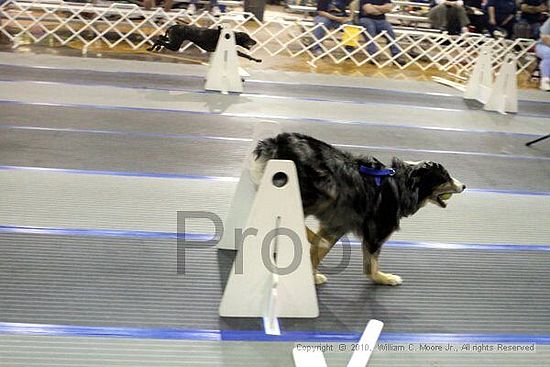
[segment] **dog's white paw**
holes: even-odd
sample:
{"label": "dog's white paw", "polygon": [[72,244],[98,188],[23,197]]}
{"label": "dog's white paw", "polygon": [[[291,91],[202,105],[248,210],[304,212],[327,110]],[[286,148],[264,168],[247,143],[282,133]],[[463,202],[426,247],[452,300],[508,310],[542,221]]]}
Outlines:
{"label": "dog's white paw", "polygon": [[316,285],[318,285],[326,283],[328,279],[327,278],[326,276],[321,273],[315,273],[314,276],[314,281]]}
{"label": "dog's white paw", "polygon": [[402,284],[403,281],[401,277],[397,275],[387,273],[379,272],[372,276],[371,277],[371,278],[374,282],[378,284],[389,285],[393,286]]}

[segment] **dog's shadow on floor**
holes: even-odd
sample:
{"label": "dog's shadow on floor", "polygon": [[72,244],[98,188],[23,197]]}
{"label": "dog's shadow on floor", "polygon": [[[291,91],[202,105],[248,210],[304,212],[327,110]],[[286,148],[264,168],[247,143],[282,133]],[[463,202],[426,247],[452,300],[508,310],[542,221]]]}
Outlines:
{"label": "dog's shadow on floor", "polygon": [[[235,93],[223,94],[219,92],[209,91],[190,92],[178,91],[167,91],[163,93],[149,93],[147,98],[153,100],[166,103],[166,109],[176,108],[186,111],[186,110],[194,112],[203,112],[205,106],[209,113],[217,114],[226,112],[230,107],[239,104],[247,103],[251,102],[251,99],[243,96],[239,93]],[[174,106],[174,103],[181,103],[181,105]]]}

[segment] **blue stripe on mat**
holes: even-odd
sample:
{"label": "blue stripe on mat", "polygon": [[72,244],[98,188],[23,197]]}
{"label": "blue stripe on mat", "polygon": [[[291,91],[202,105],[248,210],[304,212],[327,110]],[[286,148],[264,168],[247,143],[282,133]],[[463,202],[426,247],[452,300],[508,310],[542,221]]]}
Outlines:
{"label": "blue stripe on mat", "polygon": [[[51,227],[37,227],[0,225],[0,233],[40,234],[45,235],[113,237],[144,238],[167,239],[177,239],[179,234],[172,232],[137,231],[102,229],[57,228]],[[416,241],[387,241],[384,246],[411,248],[423,248],[457,250],[478,250],[501,251],[550,251],[550,244],[503,244],[447,243]],[[188,233],[183,233],[181,238],[191,242],[192,241],[203,242],[212,240],[214,234]],[[358,246],[360,243],[354,240],[347,241],[352,245]]]}
{"label": "blue stripe on mat", "polygon": [[[199,341],[260,341],[283,342],[356,342],[360,339],[361,333],[343,332],[301,331],[288,331],[279,336],[266,335],[263,331],[253,330],[212,330],[190,329],[112,327],[60,325],[15,323],[0,322],[0,334],[11,335],[103,337],[150,339],[190,340]],[[550,335],[510,334],[470,334],[416,333],[403,333],[383,332],[378,342],[412,343],[518,343],[550,344]]]}
{"label": "blue stripe on mat", "polygon": [[[40,167],[20,166],[0,166],[0,170],[14,170],[35,171],[76,174],[95,175],[125,176],[132,177],[164,178],[175,179],[202,180],[232,182],[238,182],[239,177],[219,176],[193,175],[173,173],[132,172],[118,171],[94,170],[71,169],[61,168]],[[473,189],[467,189],[466,192],[491,193],[511,195],[538,196],[550,196],[550,192],[523,191],[521,190],[507,190],[475,188]]]}
{"label": "blue stripe on mat", "polygon": [[200,180],[235,182],[239,181],[237,177],[206,176],[202,175],[194,175],[171,173],[159,173],[137,172],[112,171],[96,170],[65,169],[59,168],[36,167],[16,166],[0,166],[0,170],[14,170],[37,171],[46,172],[69,173],[75,174],[98,175],[120,176],[135,177],[162,178],[177,179]]}
{"label": "blue stripe on mat", "polygon": [[[451,108],[409,104],[371,101],[367,100],[339,99],[335,99],[315,97],[304,97],[296,96],[274,95],[259,93],[238,93],[230,92],[230,94],[236,94],[243,97],[255,97],[268,99],[297,100],[313,102],[336,103],[367,105],[390,105],[395,107],[413,109],[421,109],[434,111],[463,112],[479,111],[480,110],[465,108]],[[45,81],[25,80],[18,80],[0,79],[0,82],[5,82],[10,83],[21,82],[39,84],[45,84],[62,86],[71,85],[120,89],[147,90],[156,91],[164,91],[168,92],[173,91],[191,94],[216,94],[215,92],[198,89],[194,89],[171,87],[129,86],[130,85],[117,85],[89,82],[79,82],[75,81],[67,82]],[[547,119],[549,117],[543,113],[525,113],[520,110],[517,115],[522,116]],[[530,101],[530,103],[537,103],[546,104],[547,102]],[[463,98],[458,96],[457,99]]]}
{"label": "blue stripe on mat", "polygon": [[[458,100],[462,99],[462,95],[455,93],[456,94],[437,92],[427,92],[392,89],[382,89],[373,87],[341,85],[314,84],[294,82],[270,81],[258,79],[247,79],[246,83],[255,84],[288,85],[313,87],[314,88],[331,88],[337,91],[344,89],[348,89],[360,92],[364,90],[374,91],[397,95],[408,95],[431,96],[452,98]],[[121,86],[97,83],[92,82],[88,83],[74,81],[68,82],[43,81],[27,80],[0,79],[4,82],[23,82],[59,84],[73,84],[80,85],[113,87],[134,89],[172,90],[181,91],[185,91],[193,93],[208,93],[208,91],[171,87],[173,88],[164,88],[141,86]],[[0,66],[12,66],[24,68],[31,68],[51,70],[66,71],[109,73],[116,73],[118,76],[126,74],[135,75],[151,75],[150,73],[140,72],[127,72],[99,70],[62,68],[27,65],[15,65],[0,63]],[[368,101],[354,100],[339,100],[325,98],[303,97],[297,99],[327,102],[362,103],[369,103]],[[550,102],[535,100],[518,99],[518,102],[522,103],[549,104]],[[204,76],[192,75],[177,75],[180,77],[192,79],[204,79]],[[259,93],[244,93],[240,95],[262,95]],[[155,73],[151,73],[167,77],[171,74]],[[265,95],[269,97],[279,97],[279,95]],[[295,98],[293,97],[281,96],[284,98]],[[411,105],[399,105],[408,107]]]}
{"label": "blue stripe on mat", "polygon": [[[192,94],[214,94],[214,92],[197,89],[182,88],[174,87],[158,87],[142,86],[116,85],[93,82],[81,82],[75,81],[67,82],[24,80],[20,80],[0,79],[0,82],[21,82],[39,84],[60,85],[58,86],[73,85],[110,88],[119,89],[147,90],[158,91],[174,91]],[[365,105],[377,105],[384,104],[384,102],[373,102],[368,100],[336,99],[313,97],[287,96],[283,95],[273,95],[261,93],[240,93],[239,95],[243,97],[254,97],[270,99],[295,100],[318,102],[339,103]],[[422,105],[404,104],[385,102],[396,107],[403,107],[413,109],[421,109],[442,111],[455,112],[462,112],[471,111],[468,109],[436,107]],[[521,114],[527,116],[546,118],[546,115],[532,114]]]}
{"label": "blue stripe on mat", "polygon": [[[333,88],[338,88],[362,90],[382,91],[386,93],[403,94],[407,95],[411,94],[461,98],[460,94],[455,94],[439,92],[427,92],[393,89],[383,89],[372,87],[362,86],[323,84],[313,84],[309,82],[275,81],[277,80],[247,79],[246,83],[267,84],[290,85]],[[135,71],[123,71],[101,70],[77,68],[58,67],[54,66],[28,65],[16,65],[8,63],[0,63],[0,66],[5,66],[27,68],[33,68],[47,70],[57,70],[83,72],[91,72],[110,73],[118,75],[149,75],[171,76],[175,74],[161,73],[149,70]],[[205,76],[185,74],[177,74],[179,77],[203,80]],[[535,100],[529,100],[519,99],[518,102],[531,102],[545,104],[550,104],[550,102]]]}
{"label": "blue stripe on mat", "polygon": [[221,141],[243,142],[250,143],[254,140],[250,138],[226,137],[202,135],[203,136],[188,134],[169,134],[149,132],[129,131],[108,130],[96,129],[61,128],[53,128],[34,126],[2,125],[0,125],[0,129],[26,130],[33,131],[57,132],[78,133],[98,134],[107,135],[116,135],[134,137],[161,138],[166,139],[186,139],[196,141],[208,141],[210,140]]}
{"label": "blue stripe on mat", "polygon": [[62,107],[85,108],[110,110],[137,111],[170,112],[198,115],[216,115],[228,117],[233,117],[257,119],[270,119],[295,122],[300,121],[315,123],[352,125],[360,125],[390,128],[419,129],[441,131],[450,131],[480,134],[481,133],[495,134],[530,138],[538,137],[542,134],[520,133],[478,129],[470,129],[450,128],[429,126],[413,125],[406,125],[366,121],[337,121],[325,119],[274,115],[256,115],[244,113],[213,112],[201,111],[194,111],[179,109],[168,109],[144,107],[114,106],[83,104],[59,103],[27,102],[12,100],[0,100],[0,104],[12,104],[42,106]]}
{"label": "blue stripe on mat", "polygon": [[[201,136],[189,134],[168,134],[144,132],[108,130],[65,128],[51,128],[32,126],[0,125],[0,129],[8,129],[28,131],[62,132],[66,133],[110,135],[143,138],[178,139],[184,139],[194,141],[205,141],[244,142],[249,143],[253,141],[252,139],[231,137],[211,136]],[[445,150],[406,148],[382,146],[375,146],[352,144],[346,144],[330,143],[334,146],[344,148],[350,148],[374,150],[385,151],[413,152],[441,154],[477,156],[507,159],[526,160],[550,160],[550,157],[517,155],[511,154],[493,153],[469,151]]]}

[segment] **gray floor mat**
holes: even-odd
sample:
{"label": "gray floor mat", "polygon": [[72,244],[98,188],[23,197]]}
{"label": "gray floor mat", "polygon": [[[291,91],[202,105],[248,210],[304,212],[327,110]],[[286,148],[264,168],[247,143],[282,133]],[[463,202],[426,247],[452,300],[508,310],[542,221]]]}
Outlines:
{"label": "gray floor mat", "polygon": [[[193,175],[205,175],[238,177],[242,163],[250,146],[250,142],[191,139],[175,139],[163,137],[108,134],[86,134],[62,131],[46,131],[7,129],[1,129],[0,142],[0,165],[27,166],[74,169],[141,172],[154,173],[177,173]],[[537,159],[507,159],[505,154],[501,157],[478,155],[467,155],[432,152],[393,152],[383,148],[362,149],[346,147],[345,149],[360,154],[370,154],[389,164],[392,157],[397,155],[404,159],[414,161],[428,159],[442,163],[451,173],[472,188],[485,188],[515,190],[548,191],[550,179],[550,161]],[[218,134],[224,129],[220,125]]]}
{"label": "gray floor mat", "polygon": [[[246,94],[261,94],[319,100],[328,100],[349,101],[355,103],[382,103],[407,105],[413,107],[421,106],[425,107],[470,110],[478,110],[483,108],[479,102],[463,100],[461,97],[412,93],[366,88],[334,86],[293,85],[285,84],[254,82],[246,83]],[[120,87],[157,88],[175,90],[194,90],[203,92],[204,82],[203,77],[153,75],[130,73],[120,73],[74,70],[49,70],[46,74],[43,69],[25,67],[0,65],[0,72],[4,80],[25,80],[48,81],[116,86]],[[549,109],[550,103],[527,101],[519,101],[519,113],[533,116],[550,117]]]}
{"label": "gray floor mat", "polygon": [[[234,253],[207,248],[190,248],[186,250],[184,274],[176,275],[176,244],[175,240],[1,234],[0,280],[2,321],[52,324],[213,329],[261,329],[260,319],[220,318],[216,312]],[[344,258],[340,248],[330,254],[323,268],[330,281],[317,289],[321,314],[318,319],[283,319],[283,330],[308,330],[360,332],[370,318],[385,320],[385,332],[494,333],[550,334],[550,316],[546,311],[550,296],[550,284],[539,281],[548,277],[548,252],[526,251],[522,252],[393,248],[384,249],[381,261],[384,270],[400,274],[405,279],[402,287],[375,286],[362,275],[360,249],[352,245],[349,265],[341,272],[334,270]]]}

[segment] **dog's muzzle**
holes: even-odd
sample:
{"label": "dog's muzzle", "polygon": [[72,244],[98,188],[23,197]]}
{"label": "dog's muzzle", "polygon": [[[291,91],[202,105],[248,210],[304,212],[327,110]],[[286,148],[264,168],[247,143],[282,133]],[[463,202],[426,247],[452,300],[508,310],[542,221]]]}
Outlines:
{"label": "dog's muzzle", "polygon": [[436,193],[435,200],[432,197],[432,201],[435,201],[440,207],[445,208],[447,207],[447,203],[445,201],[449,200],[453,194],[461,193],[466,189],[466,185],[459,181],[453,178],[451,184],[445,187],[442,187],[440,192]]}

